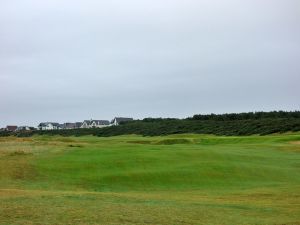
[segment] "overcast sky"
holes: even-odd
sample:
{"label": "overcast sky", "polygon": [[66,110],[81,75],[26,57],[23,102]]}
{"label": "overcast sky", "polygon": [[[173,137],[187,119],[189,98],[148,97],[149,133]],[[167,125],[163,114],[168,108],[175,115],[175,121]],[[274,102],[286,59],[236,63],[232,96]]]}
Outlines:
{"label": "overcast sky", "polygon": [[153,117],[185,117],[200,113],[211,113],[282,110],[300,110],[300,0],[131,0],[111,0],[107,1],[95,0],[0,0],[0,127],[9,124],[36,126],[41,121],[65,122],[70,121],[81,121],[85,119],[111,119],[115,116],[128,116],[136,118]]}

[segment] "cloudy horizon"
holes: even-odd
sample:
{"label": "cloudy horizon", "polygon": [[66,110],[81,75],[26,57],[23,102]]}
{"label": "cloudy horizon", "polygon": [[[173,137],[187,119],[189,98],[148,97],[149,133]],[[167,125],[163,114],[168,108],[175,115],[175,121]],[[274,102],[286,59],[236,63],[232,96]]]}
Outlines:
{"label": "cloudy horizon", "polygon": [[184,1],[132,0],[123,1],[119,0],[105,1],[88,0],[84,1],[56,0],[18,0],[12,1],[2,0],[0,7],[0,127],[8,125],[27,125],[36,126],[40,122],[74,122],[92,118],[110,120],[116,116],[133,117],[138,119],[148,117],[171,117],[184,118],[195,114],[285,110],[300,110],[300,62],[300,2],[296,0],[268,0],[264,1],[252,0],[243,1],[239,0],[188,0]]}

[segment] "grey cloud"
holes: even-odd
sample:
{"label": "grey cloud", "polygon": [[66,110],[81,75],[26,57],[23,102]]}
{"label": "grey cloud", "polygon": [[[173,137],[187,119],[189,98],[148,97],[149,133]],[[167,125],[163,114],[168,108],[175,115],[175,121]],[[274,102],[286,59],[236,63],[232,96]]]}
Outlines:
{"label": "grey cloud", "polygon": [[157,0],[99,1],[18,0],[12,1],[2,0],[0,7],[0,127],[9,124],[26,124],[35,125],[41,121],[78,121],[89,118],[109,119],[116,115],[132,116],[138,118],[153,116],[185,117],[197,113],[214,113],[264,110],[299,110],[300,84],[300,66],[298,62],[300,55],[300,5],[298,0],[268,0],[264,1],[214,0],[161,1]]}

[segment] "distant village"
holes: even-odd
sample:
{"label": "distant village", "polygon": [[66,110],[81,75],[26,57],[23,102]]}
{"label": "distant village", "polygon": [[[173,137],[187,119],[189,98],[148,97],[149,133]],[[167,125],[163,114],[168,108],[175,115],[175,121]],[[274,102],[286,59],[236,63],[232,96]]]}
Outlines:
{"label": "distant village", "polygon": [[106,120],[95,120],[91,119],[89,120],[85,120],[82,122],[67,122],[62,124],[55,122],[42,122],[36,127],[25,126],[21,126],[9,125],[4,128],[0,129],[2,131],[19,132],[18,131],[41,130],[51,130],[66,129],[70,129],[91,128],[101,128],[111,126],[116,126],[123,122],[132,121],[133,121],[133,118],[117,117],[114,118],[114,119],[110,121]]}

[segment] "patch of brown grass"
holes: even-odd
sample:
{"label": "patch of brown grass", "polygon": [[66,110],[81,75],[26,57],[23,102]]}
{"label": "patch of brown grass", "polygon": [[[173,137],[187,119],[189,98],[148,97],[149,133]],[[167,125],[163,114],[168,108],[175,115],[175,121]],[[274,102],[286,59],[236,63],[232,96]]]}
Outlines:
{"label": "patch of brown grass", "polygon": [[284,151],[296,152],[300,152],[300,141],[292,141],[294,142],[289,142],[289,144],[287,145],[281,146],[280,149]]}
{"label": "patch of brown grass", "polygon": [[34,170],[30,164],[30,160],[33,159],[33,153],[35,149],[32,144],[33,140],[29,138],[24,138],[9,137],[5,138],[1,138],[0,147],[0,178],[10,178],[19,180],[22,179],[32,179],[36,174]]}
{"label": "patch of brown grass", "polygon": [[32,154],[25,154],[16,153],[14,152],[10,157],[0,158],[0,176],[3,178],[8,178],[20,180],[21,179],[23,180],[28,179],[32,179],[35,177],[36,173],[30,163],[30,159],[32,158]]}

